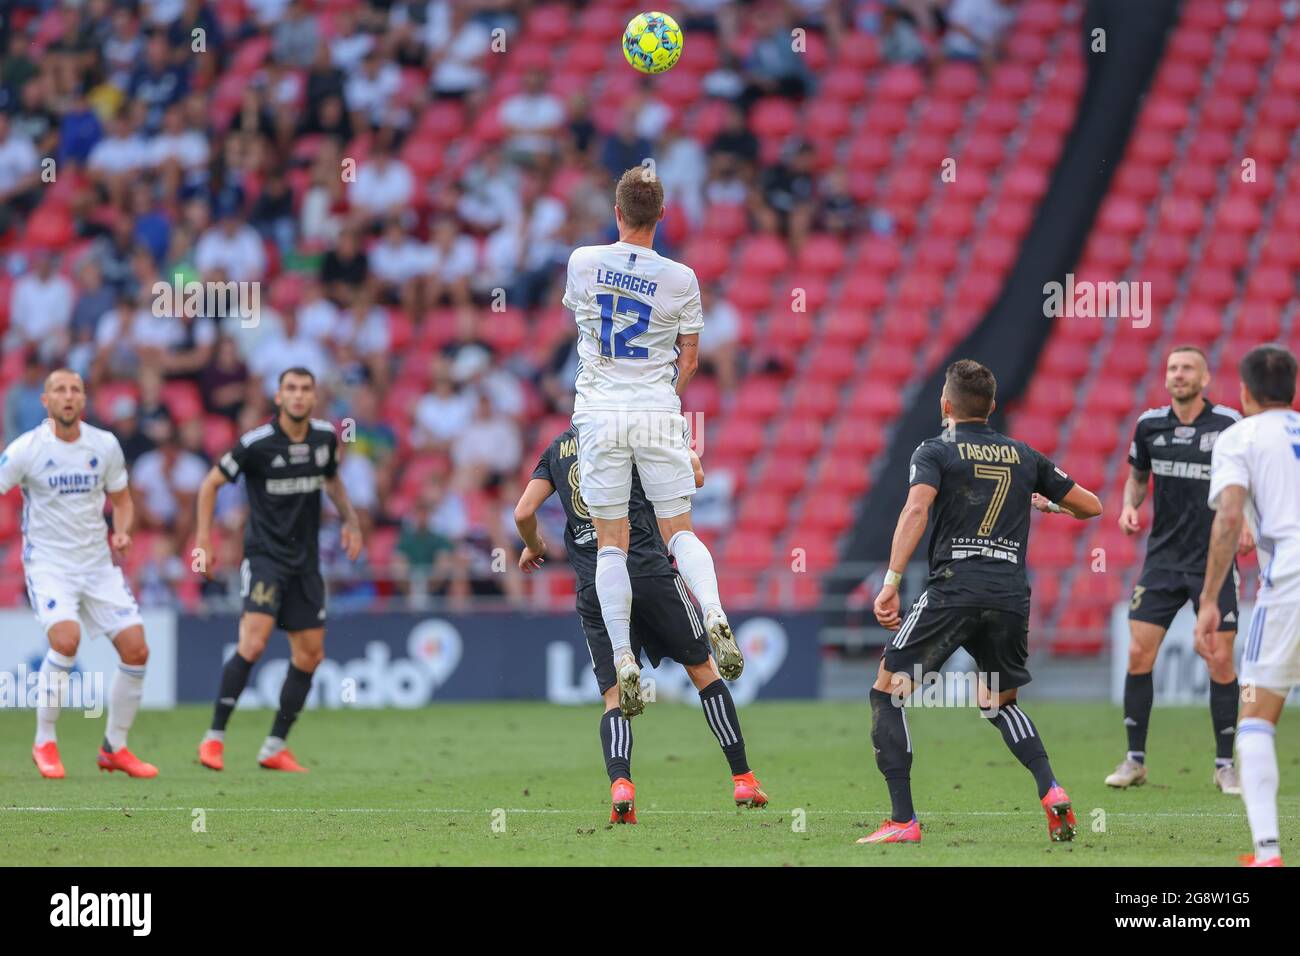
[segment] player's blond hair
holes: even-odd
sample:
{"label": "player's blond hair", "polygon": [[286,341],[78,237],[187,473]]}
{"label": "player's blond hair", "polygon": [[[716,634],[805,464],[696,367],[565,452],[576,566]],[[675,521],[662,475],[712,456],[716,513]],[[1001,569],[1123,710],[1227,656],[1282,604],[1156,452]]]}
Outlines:
{"label": "player's blond hair", "polygon": [[664,205],[664,190],[651,166],[637,166],[629,169],[622,175],[616,187],[615,202],[625,224],[632,229],[646,229],[654,226],[658,221]]}

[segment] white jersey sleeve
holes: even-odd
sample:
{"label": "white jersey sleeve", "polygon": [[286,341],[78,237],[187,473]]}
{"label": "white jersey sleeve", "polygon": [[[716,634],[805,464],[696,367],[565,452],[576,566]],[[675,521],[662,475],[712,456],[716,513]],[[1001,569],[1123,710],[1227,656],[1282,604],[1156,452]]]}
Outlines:
{"label": "white jersey sleeve", "polygon": [[15,439],[0,455],[0,495],[5,494],[13,488],[22,484],[28,469],[33,436],[34,432],[27,432]]}
{"label": "white jersey sleeve", "polygon": [[119,442],[115,435],[105,432],[107,449],[106,454],[106,467],[104,479],[105,492],[115,494],[128,487],[128,474],[123,451]]}
{"label": "white jersey sleeve", "polygon": [[1253,432],[1253,426],[1248,420],[1229,427],[1221,433],[1215,441],[1211,456],[1211,470],[1208,502],[1211,509],[1217,510],[1220,496],[1227,487],[1238,486],[1250,491],[1250,473],[1246,454],[1249,443],[1248,433]]}

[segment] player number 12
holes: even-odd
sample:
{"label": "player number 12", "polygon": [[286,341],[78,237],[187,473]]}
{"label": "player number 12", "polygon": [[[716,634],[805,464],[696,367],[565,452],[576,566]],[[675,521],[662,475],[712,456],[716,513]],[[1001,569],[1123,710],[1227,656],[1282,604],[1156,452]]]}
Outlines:
{"label": "player number 12", "polygon": [[[631,341],[648,329],[652,310],[648,304],[632,298],[605,293],[595,296],[601,308],[601,324],[600,339],[602,356],[619,358],[642,359],[647,358],[649,353],[646,347],[632,345]],[[631,317],[635,321],[614,334],[614,319],[615,315]]]}

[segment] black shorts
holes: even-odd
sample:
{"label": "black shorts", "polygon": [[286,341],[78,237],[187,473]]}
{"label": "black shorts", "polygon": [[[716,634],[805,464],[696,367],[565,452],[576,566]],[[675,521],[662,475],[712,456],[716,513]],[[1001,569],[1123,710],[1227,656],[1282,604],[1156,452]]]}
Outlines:
{"label": "black shorts", "polygon": [[[1199,600],[1204,581],[1203,575],[1155,569],[1144,569],[1130,602],[1128,620],[1150,623],[1167,630],[1178,612],[1189,599],[1192,603],[1194,612],[1199,612]],[[1238,626],[1238,597],[1239,575],[1235,565],[1230,575],[1226,576],[1217,601],[1221,618],[1220,631],[1236,631]]]}
{"label": "black shorts", "polygon": [[299,631],[325,627],[326,597],[324,583],[318,569],[306,572],[288,569],[264,556],[252,556],[244,559],[240,571],[244,612],[262,613],[274,616],[278,627],[287,631]]}
{"label": "black shorts", "polygon": [[900,627],[887,644],[882,656],[885,669],[892,673],[904,673],[916,682],[916,669],[919,664],[922,679],[937,672],[957,648],[964,648],[975,660],[982,681],[991,689],[995,680],[999,692],[1023,686],[1032,680],[1027,668],[1028,650],[1028,623],[1025,615],[1001,609],[959,606],[937,608],[930,605],[928,596],[924,592],[913,605]]}
{"label": "black shorts", "polygon": [[[631,578],[633,595],[630,638],[633,651],[639,662],[643,651],[656,668],[665,656],[685,666],[705,663],[710,654],[702,623],[702,614],[691,598],[682,580],[676,574]],[[601,695],[617,683],[611,642],[606,630],[594,584],[578,591],[577,607]]]}

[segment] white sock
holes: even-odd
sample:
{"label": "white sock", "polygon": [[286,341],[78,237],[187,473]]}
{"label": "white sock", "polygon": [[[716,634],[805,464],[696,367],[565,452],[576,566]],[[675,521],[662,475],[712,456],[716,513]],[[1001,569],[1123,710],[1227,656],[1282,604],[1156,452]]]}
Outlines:
{"label": "white sock", "polygon": [[258,754],[258,760],[263,761],[272,757],[285,749],[286,743],[284,739],[278,737],[268,736],[265,740]]}
{"label": "white sock", "polygon": [[608,546],[598,549],[595,577],[595,585],[603,619],[611,641],[615,663],[625,654],[631,654],[630,635],[630,619],[632,603],[632,587],[627,568],[627,553],[617,547]]}
{"label": "white sock", "polygon": [[706,614],[712,609],[722,611],[714,563],[709,550],[692,531],[684,530],[674,534],[669,543],[669,550],[676,560],[678,570],[692,594],[700,603]]}
{"label": "white sock", "polygon": [[1239,721],[1236,740],[1242,791],[1255,848],[1256,860],[1266,860],[1280,855],[1277,801],[1279,774],[1275,748],[1275,726],[1263,718],[1244,718]]}
{"label": "white sock", "polygon": [[75,664],[75,657],[68,657],[50,649],[42,661],[39,671],[41,692],[38,698],[35,744],[39,746],[57,739],[55,726],[60,710],[59,702],[66,683],[67,676]]}
{"label": "white sock", "polygon": [[105,739],[114,752],[126,747],[128,733],[138,712],[143,693],[145,666],[120,664],[110,691]]}
{"label": "white sock", "polygon": [[203,741],[215,740],[220,742],[224,742],[224,730],[219,730],[210,729],[204,733]]}

